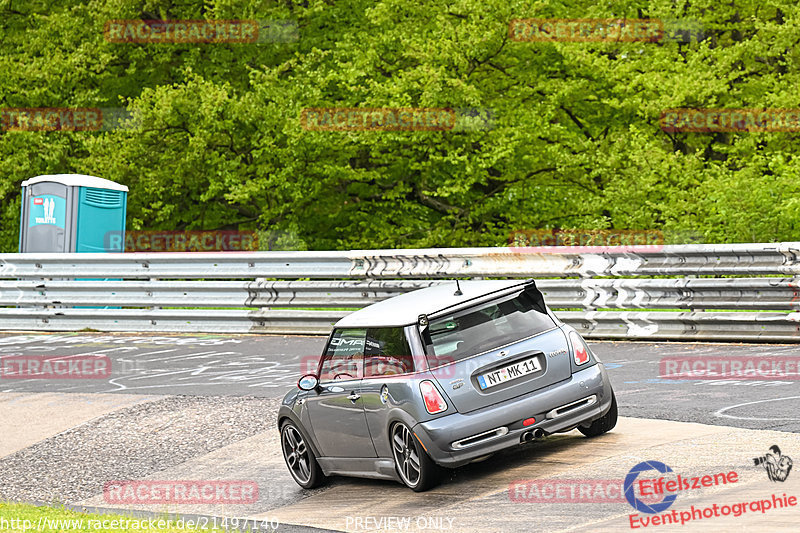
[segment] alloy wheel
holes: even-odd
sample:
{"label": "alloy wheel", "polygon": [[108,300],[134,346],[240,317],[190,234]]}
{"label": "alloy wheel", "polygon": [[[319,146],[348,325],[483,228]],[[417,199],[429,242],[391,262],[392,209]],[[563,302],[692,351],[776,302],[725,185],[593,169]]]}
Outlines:
{"label": "alloy wheel", "polygon": [[285,460],[292,474],[300,484],[305,484],[309,483],[311,476],[311,469],[309,452],[303,437],[295,427],[291,425],[287,425],[282,432],[282,443]]}
{"label": "alloy wheel", "polygon": [[393,449],[394,457],[398,472],[405,483],[410,487],[414,487],[419,483],[421,472],[420,459],[415,442],[413,440],[413,435],[410,429],[402,423],[398,423],[394,428],[392,436]]}

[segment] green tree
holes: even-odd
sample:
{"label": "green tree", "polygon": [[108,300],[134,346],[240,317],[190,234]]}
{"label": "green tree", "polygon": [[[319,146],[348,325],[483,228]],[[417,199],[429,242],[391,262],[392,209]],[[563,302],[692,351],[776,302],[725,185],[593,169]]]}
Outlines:
{"label": "green tree", "polygon": [[[525,228],[663,229],[677,235],[696,234],[708,242],[795,240],[800,219],[795,133],[668,133],[658,126],[662,111],[673,108],[797,108],[798,57],[796,31],[800,8],[786,1],[732,4],[616,1],[612,4],[465,0],[412,3],[400,0],[326,2],[321,0],[270,2],[216,0],[186,4],[125,0],[18,4],[0,1],[4,46],[0,54],[0,105],[7,107],[66,106],[126,107],[135,115],[129,129],[104,132],[3,132],[0,136],[0,248],[15,250],[20,181],[41,173],[79,171],[130,185],[129,224],[130,229],[258,229],[268,236],[266,247],[305,246],[313,249],[503,245],[511,230]],[[124,19],[289,19],[297,22],[298,41],[251,44],[142,44],[106,42],[101,34],[105,20]],[[320,107],[397,107],[477,109],[490,114],[488,126],[464,113],[454,131],[308,131],[301,124],[302,109]],[[512,19],[529,18],[647,18],[664,20],[668,37],[657,42],[518,42],[508,38]]]}

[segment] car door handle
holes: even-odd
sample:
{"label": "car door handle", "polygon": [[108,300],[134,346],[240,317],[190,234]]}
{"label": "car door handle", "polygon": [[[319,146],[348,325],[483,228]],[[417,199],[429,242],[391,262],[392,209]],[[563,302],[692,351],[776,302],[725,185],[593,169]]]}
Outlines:
{"label": "car door handle", "polygon": [[355,402],[357,400],[361,397],[359,394],[354,391],[352,391],[347,397],[351,402]]}

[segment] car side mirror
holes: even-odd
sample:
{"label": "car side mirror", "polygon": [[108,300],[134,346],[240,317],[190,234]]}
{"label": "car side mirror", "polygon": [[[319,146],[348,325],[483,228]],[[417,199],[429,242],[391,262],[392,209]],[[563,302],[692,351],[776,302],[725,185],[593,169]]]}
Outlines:
{"label": "car side mirror", "polygon": [[300,378],[297,384],[298,388],[302,390],[307,391],[315,390],[319,384],[317,376],[312,374],[308,374]]}

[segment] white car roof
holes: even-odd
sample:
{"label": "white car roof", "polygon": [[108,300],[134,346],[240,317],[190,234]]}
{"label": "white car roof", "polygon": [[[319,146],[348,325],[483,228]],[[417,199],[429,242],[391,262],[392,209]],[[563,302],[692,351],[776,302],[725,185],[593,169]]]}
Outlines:
{"label": "white car roof", "polygon": [[42,182],[54,182],[69,186],[81,186],[104,189],[108,189],[128,192],[128,187],[124,185],[102,178],[87,175],[75,174],[58,174],[56,175],[42,175],[23,181],[21,185],[26,186]]}
{"label": "white car roof", "polygon": [[456,296],[456,282],[454,281],[420,289],[381,301],[354,312],[340,319],[333,327],[337,328],[390,327],[406,326],[416,323],[420,314],[433,314],[438,311],[496,292],[516,286],[526,285],[531,280],[471,280],[459,282],[462,295]]}

